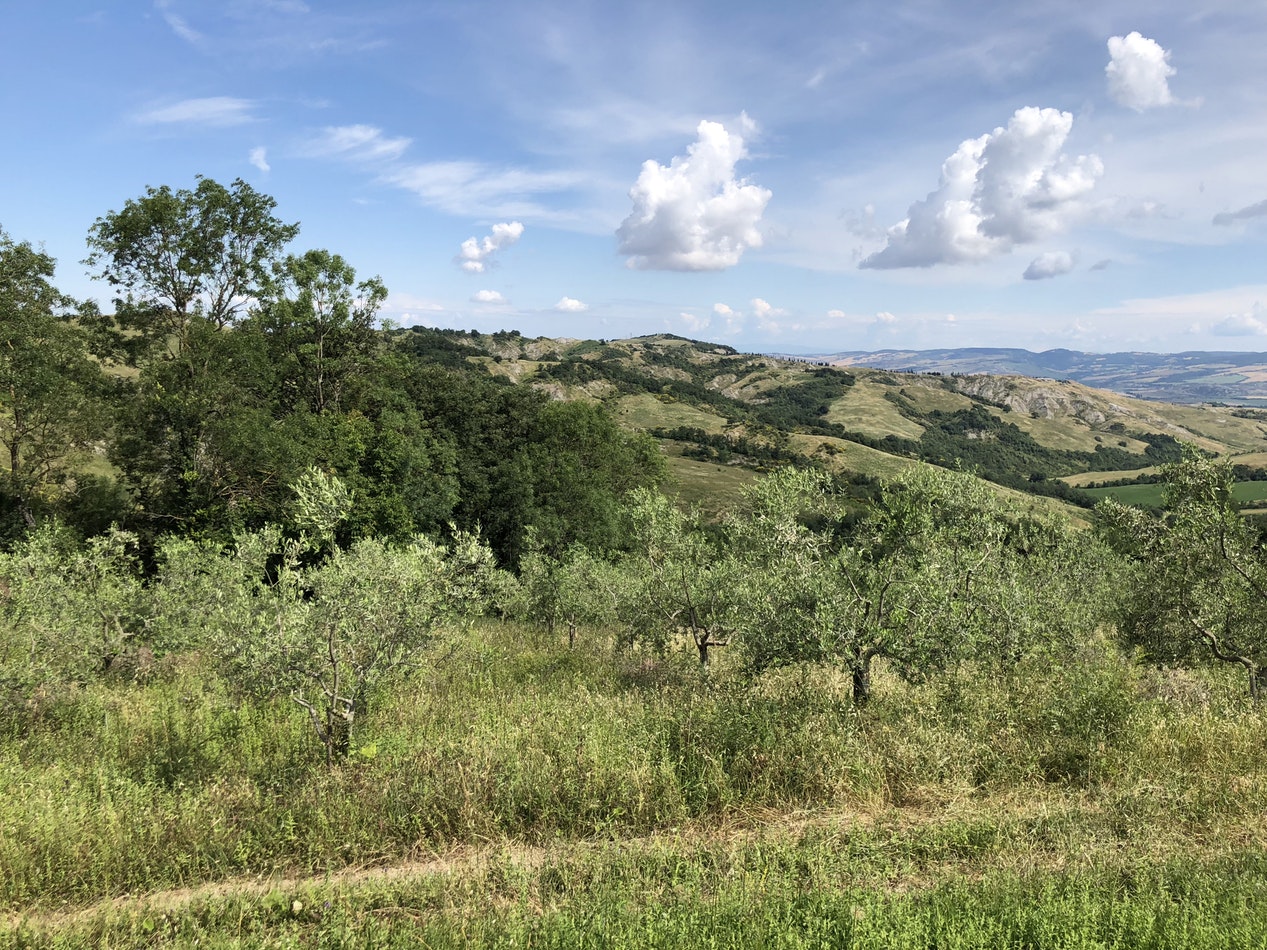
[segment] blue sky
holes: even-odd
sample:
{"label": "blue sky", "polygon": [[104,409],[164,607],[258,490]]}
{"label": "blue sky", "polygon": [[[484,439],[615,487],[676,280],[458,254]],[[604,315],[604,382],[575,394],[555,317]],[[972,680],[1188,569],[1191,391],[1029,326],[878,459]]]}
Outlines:
{"label": "blue sky", "polygon": [[364,276],[381,275],[392,293],[384,314],[400,323],[605,339],[668,331],[766,353],[972,346],[1113,350],[1267,350],[1267,4],[1263,0],[1075,2],[689,2],[446,2],[275,0],[64,2],[7,3],[0,45],[5,148],[0,148],[0,228],[55,255],[62,289],[109,305],[109,292],[85,275],[85,235],[95,219],[154,186],[191,187],[199,174],[227,183],[238,177],[277,199],[279,216],[302,225],[294,251],[321,246],[341,254]]}

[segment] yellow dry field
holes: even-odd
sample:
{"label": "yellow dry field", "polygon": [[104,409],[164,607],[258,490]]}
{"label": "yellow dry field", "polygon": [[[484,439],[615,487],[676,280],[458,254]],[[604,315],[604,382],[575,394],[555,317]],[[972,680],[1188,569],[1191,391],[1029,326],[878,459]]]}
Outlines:
{"label": "yellow dry field", "polygon": [[793,449],[808,456],[816,456],[825,460],[833,471],[855,472],[885,479],[895,477],[918,463],[916,460],[890,454],[856,443],[836,438],[816,435],[794,434],[790,436],[790,444]]}
{"label": "yellow dry field", "polygon": [[1156,474],[1159,470],[1160,466],[1152,466],[1147,468],[1127,470],[1084,472],[1060,477],[1059,480],[1074,487],[1082,487],[1093,484],[1124,479],[1133,479],[1141,475],[1150,474]]}
{"label": "yellow dry field", "polygon": [[[1003,420],[1014,424],[1040,444],[1051,449],[1089,452],[1093,452],[1098,444],[1122,448],[1133,453],[1142,453],[1147,447],[1147,443],[1126,436],[1094,430],[1091,425],[1073,416],[1046,418],[1036,418],[1020,412],[1000,414]],[[1097,435],[1101,441],[1097,443]]]}
{"label": "yellow dry field", "polygon": [[672,483],[666,488],[669,494],[676,492],[680,503],[688,507],[697,506],[711,515],[716,515],[738,502],[743,488],[753,483],[760,476],[754,471],[736,466],[723,465],[684,458],[676,451],[670,450],[667,459]]}
{"label": "yellow dry field", "polygon": [[877,438],[893,435],[911,439],[919,439],[924,430],[922,426],[902,416],[895,405],[884,397],[884,392],[891,391],[892,387],[861,377],[843,396],[833,402],[826,417],[827,422],[839,424],[849,431],[857,432]]}
{"label": "yellow dry field", "polygon": [[623,425],[642,429],[688,427],[701,429],[711,434],[720,434],[725,431],[726,422],[724,418],[687,404],[678,402],[664,402],[648,392],[621,397],[613,404],[617,420]]}

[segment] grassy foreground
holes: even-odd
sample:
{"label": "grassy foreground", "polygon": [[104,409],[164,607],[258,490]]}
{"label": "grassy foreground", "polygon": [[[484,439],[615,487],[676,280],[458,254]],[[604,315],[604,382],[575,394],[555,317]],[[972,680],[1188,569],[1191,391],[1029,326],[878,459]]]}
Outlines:
{"label": "grassy foreground", "polygon": [[381,695],[348,763],[326,771],[301,712],[286,700],[243,701],[196,656],[163,662],[138,679],[101,683],[6,709],[0,750],[0,947],[281,946],[1262,947],[1267,940],[1267,716],[1242,700],[1243,684],[1220,676],[1141,670],[1101,644],[1062,668],[1022,669],[1008,676],[961,668],[914,687],[882,675],[872,705],[859,713],[832,670],[791,670],[749,684],[723,666],[704,682],[685,655],[660,659],[583,638],[577,650],[533,631],[491,623],[435,648],[422,667]]}

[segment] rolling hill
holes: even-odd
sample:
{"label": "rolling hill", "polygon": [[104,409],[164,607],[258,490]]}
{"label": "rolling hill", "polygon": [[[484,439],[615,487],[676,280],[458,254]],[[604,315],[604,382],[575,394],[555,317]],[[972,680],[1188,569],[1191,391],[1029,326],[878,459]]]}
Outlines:
{"label": "rolling hill", "polygon": [[[967,467],[1007,490],[1023,492],[1065,509],[1090,506],[1094,500],[1076,485],[1133,478],[1179,456],[1181,443],[1193,443],[1210,452],[1243,458],[1257,468],[1267,450],[1267,409],[1149,401],[1072,380],[1020,374],[947,374],[940,369],[898,371],[742,353],[727,346],[664,335],[612,341],[526,338],[515,332],[486,334],[413,328],[395,331],[413,352],[472,370],[482,369],[510,382],[543,388],[559,398],[601,401],[626,426],[651,433],[660,440],[685,499],[716,506],[760,472],[780,463],[817,464],[859,484],[894,474],[918,460]],[[1067,352],[1067,370],[1080,355]]]}
{"label": "rolling hill", "polygon": [[931,350],[891,350],[871,352],[847,352],[791,358],[846,367],[863,367],[924,373],[1014,375],[1074,380],[1090,386],[1139,397],[1178,403],[1224,402],[1250,406],[1267,406],[1267,352],[1187,352],[1168,354],[1133,352],[1099,354],[1056,349],[1035,353],[1020,349],[994,348],[966,348]]}

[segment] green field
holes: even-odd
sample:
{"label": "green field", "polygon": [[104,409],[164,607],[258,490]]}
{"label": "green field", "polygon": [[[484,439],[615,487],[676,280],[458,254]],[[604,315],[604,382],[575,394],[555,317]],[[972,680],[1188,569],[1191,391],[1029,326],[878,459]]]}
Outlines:
{"label": "green field", "polygon": [[[1122,503],[1135,506],[1157,508],[1163,505],[1163,484],[1145,484],[1103,488],[1082,489],[1085,493],[1099,500],[1110,497],[1115,498]],[[1233,488],[1233,498],[1242,504],[1249,505],[1267,500],[1267,482],[1261,481],[1236,482]]]}

